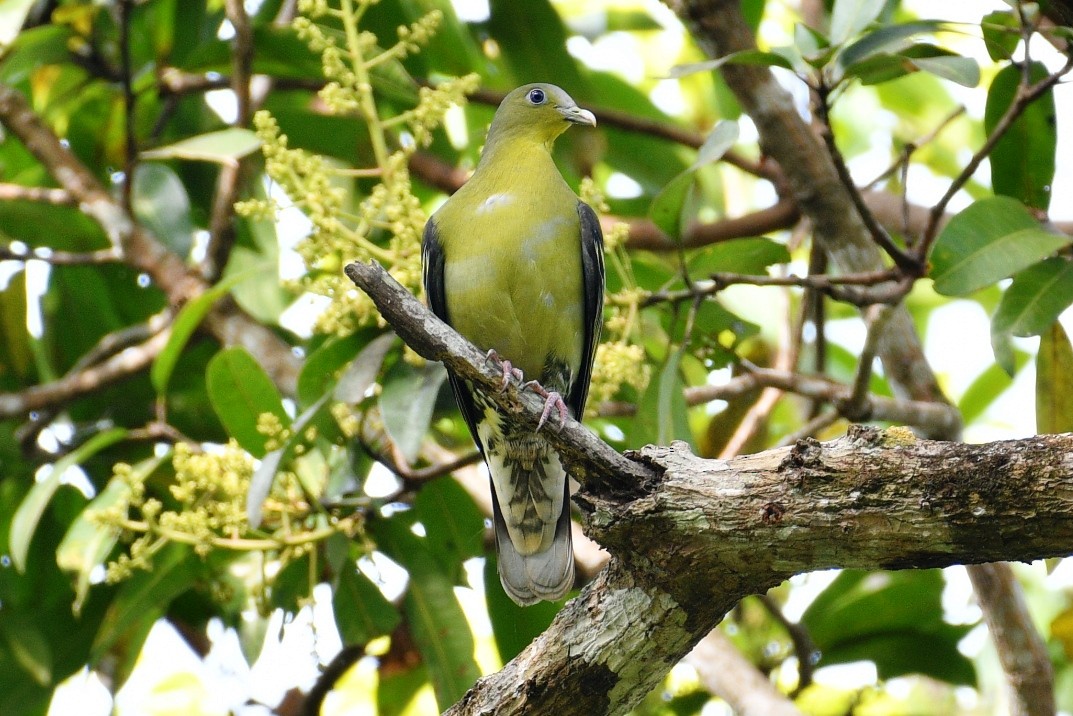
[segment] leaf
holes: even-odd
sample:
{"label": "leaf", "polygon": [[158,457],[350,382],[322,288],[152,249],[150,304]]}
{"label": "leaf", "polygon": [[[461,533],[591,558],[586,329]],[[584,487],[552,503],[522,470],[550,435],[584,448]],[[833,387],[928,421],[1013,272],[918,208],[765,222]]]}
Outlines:
{"label": "leaf", "polygon": [[191,202],[185,187],[176,173],[165,165],[148,163],[137,165],[132,190],[132,204],[136,218],[170,249],[180,257],[188,256],[192,245],[195,228],[191,216]]}
{"label": "leaf", "polygon": [[668,79],[679,79],[686,76],[703,72],[710,72],[719,68],[726,64],[735,64],[761,66],[776,66],[793,71],[794,67],[790,60],[784,55],[773,51],[764,51],[751,49],[737,51],[716,59],[695,63],[682,64],[672,67],[668,73]]}
{"label": "leaf", "polygon": [[414,507],[418,518],[425,528],[428,546],[434,557],[449,573],[455,583],[463,584],[464,574],[462,563],[466,560],[483,554],[484,518],[471,496],[456,480],[449,476],[444,476],[422,486],[414,502]]}
{"label": "leaf", "polygon": [[42,480],[36,482],[23,500],[12,518],[9,537],[9,551],[14,566],[20,573],[26,570],[26,558],[32,538],[42,514],[58,488],[64,475],[68,468],[82,463],[100,451],[127,437],[128,431],[121,428],[112,428],[96,435],[55,462],[50,473]]}
{"label": "leaf", "polygon": [[44,634],[31,620],[22,615],[12,615],[0,621],[0,641],[7,645],[7,650],[13,657],[16,664],[39,685],[48,686],[52,684],[53,677],[52,650]]}
{"label": "leaf", "polygon": [[647,388],[640,402],[628,439],[628,444],[639,446],[649,443],[667,445],[673,440],[685,440],[692,443],[692,434],[689,428],[687,407],[684,396],[684,384],[680,370],[684,349],[678,345],[670,351],[657,377]]}
{"label": "leaf", "polygon": [[380,589],[355,568],[354,562],[347,562],[341,571],[334,590],[332,602],[336,622],[345,645],[362,645],[379,636],[390,633],[399,623],[400,616],[397,610],[384,596]]}
{"label": "leaf", "polygon": [[297,396],[299,405],[304,406],[311,404],[321,397],[337,383],[337,377],[342,367],[354,359],[365,344],[367,337],[362,331],[343,337],[330,337],[306,357],[297,381]]}
{"label": "leaf", "polygon": [[694,253],[687,262],[690,274],[697,276],[705,276],[715,273],[763,274],[767,267],[775,264],[788,263],[791,259],[789,252],[784,244],[762,237],[757,237],[714,243]]}
{"label": "leaf", "polygon": [[[1053,90],[1048,90],[1030,104],[995,145],[988,158],[991,165],[992,185],[995,193],[1015,198],[1036,209],[1047,210],[1051,199],[1051,189],[1055,176],[1057,137],[1057,118]],[[991,83],[988,92],[984,118],[985,132],[992,134],[1002,117],[1016,99],[1022,78],[1022,65],[1011,64],[1000,70]],[[1030,81],[1037,82],[1049,75],[1046,68],[1041,62],[1034,62],[1030,71]]]}
{"label": "leaf", "polygon": [[980,67],[974,59],[955,55],[942,55],[931,57],[917,57],[906,54],[917,68],[939,77],[969,88],[974,88],[980,83]]}
{"label": "leaf", "polygon": [[426,541],[411,533],[407,519],[390,519],[377,522],[372,527],[379,546],[393,559],[406,568],[410,575],[407,591],[403,600],[403,608],[415,642],[429,671],[441,712],[462,697],[479,677],[480,672],[473,658],[474,644],[469,625],[455,595],[452,581],[426,547]]}
{"label": "leaf", "polygon": [[941,600],[944,578],[939,570],[874,571],[845,570],[811,603],[800,621],[808,630],[821,656],[818,666],[867,659],[874,662],[881,678],[888,679],[911,673],[920,673],[956,684],[974,684],[975,676],[973,663],[957,650],[958,641],[971,629],[971,625],[953,625],[944,623]]}
{"label": "leaf", "polygon": [[307,428],[326,413],[330,405],[330,396],[325,394],[315,403],[298,416],[291,426],[292,435],[282,448],[268,452],[263,458],[251,477],[246,504],[248,522],[252,528],[256,528],[261,524],[263,504],[269,493],[276,474],[284,459],[293,455],[295,447],[305,439],[304,434]]}
{"label": "leaf", "polygon": [[838,53],[836,63],[843,69],[882,53],[899,52],[909,44],[907,40],[915,35],[942,30],[948,24],[940,21],[922,20],[918,21],[881,26],[848,45]]}
{"label": "leaf", "polygon": [[931,272],[937,292],[944,295],[966,295],[1014,274],[1048,256],[1069,243],[1069,239],[1043,230],[1024,205],[1010,197],[996,196],[977,201],[953,217],[938,237],[930,256]]}
{"label": "leaf", "polygon": [[1017,274],[1009,287],[1004,293],[991,323],[991,338],[996,358],[1005,370],[1012,375],[1012,349],[1010,345],[1011,336],[1041,335],[1056,321],[1058,317],[1073,301],[1073,262],[1063,257],[1052,257],[1030,267]]}
{"label": "leaf", "polygon": [[683,208],[688,194],[693,185],[694,177],[697,170],[720,159],[737,141],[739,130],[737,121],[721,120],[713,129],[698,152],[696,161],[688,168],[672,179],[653,200],[649,209],[649,218],[668,236],[675,240],[680,240],[680,230]]}
{"label": "leaf", "polygon": [[235,285],[255,274],[253,270],[233,275],[221,281],[187,303],[179,312],[172,325],[171,333],[165,346],[155,360],[150,371],[151,382],[159,395],[163,395],[179,357],[189,339],[216,302],[221,298]]}
{"label": "leaf", "polygon": [[364,399],[368,390],[375,382],[387,353],[396,342],[396,334],[386,333],[370,341],[347,367],[337,382],[333,395],[334,399],[351,404],[357,404]]}
{"label": "leaf", "polygon": [[1021,39],[1020,24],[1018,20],[1010,10],[996,10],[985,15],[980,24],[986,49],[991,59],[996,62],[1002,62],[1010,60]]}
{"label": "leaf", "polygon": [[283,427],[290,426],[290,419],[283,406],[279,391],[258,362],[242,347],[237,346],[219,351],[209,363],[206,373],[206,385],[213,408],[230,435],[246,450],[259,459],[265,456],[268,436],[258,431],[258,421],[261,414],[268,413],[275,415]]}
{"label": "leaf", "polygon": [[416,369],[401,361],[385,377],[379,402],[386,431],[408,462],[412,463],[417,457],[421,443],[427,433],[438,393],[447,376],[445,368],[439,363],[426,363],[424,367]]}
{"label": "leaf", "polygon": [[141,152],[142,159],[180,159],[212,162],[229,166],[238,166],[238,160],[259,150],[262,142],[253,131],[238,126],[187,138],[172,144]]}
{"label": "leaf", "polygon": [[1027,362],[1028,354],[1023,351],[1017,350],[1011,347],[1012,357],[1011,361],[1013,368],[1010,372],[997,362],[990,365],[972,382],[962,395],[957,405],[965,425],[969,425],[987,410],[990,405],[1012,384],[1012,376]]}
{"label": "leaf", "polygon": [[[118,540],[120,533],[118,528],[100,523],[93,518],[94,514],[119,505],[127,505],[131,491],[130,486],[126,479],[112,478],[106,487],[87,505],[68,529],[56,552],[56,563],[62,569],[76,574],[75,598],[72,604],[72,612],[78,617],[89,591],[91,572],[103,563]],[[160,463],[159,459],[153,459],[154,467]]]}
{"label": "leaf", "polygon": [[3,357],[0,357],[0,376],[5,372],[5,366],[20,378],[28,378],[32,367],[33,357],[30,345],[31,337],[27,329],[26,271],[18,271],[9,278],[6,286],[0,292],[0,345],[4,346]]}
{"label": "leaf", "polygon": [[1056,321],[1042,336],[1036,362],[1036,426],[1037,434],[1053,434],[1073,431],[1073,348],[1065,331],[1060,323]]}
{"label": "leaf", "polygon": [[154,555],[152,570],[137,570],[123,582],[105,614],[91,649],[91,665],[95,664],[120,643],[128,656],[136,656],[150,627],[166,610],[172,600],[191,586],[196,578],[195,568],[197,560],[189,546],[176,543],[169,543]]}
{"label": "leaf", "polygon": [[830,34],[830,40],[832,44],[839,45],[856,35],[876,19],[883,10],[886,4],[886,0],[836,0],[833,7]]}

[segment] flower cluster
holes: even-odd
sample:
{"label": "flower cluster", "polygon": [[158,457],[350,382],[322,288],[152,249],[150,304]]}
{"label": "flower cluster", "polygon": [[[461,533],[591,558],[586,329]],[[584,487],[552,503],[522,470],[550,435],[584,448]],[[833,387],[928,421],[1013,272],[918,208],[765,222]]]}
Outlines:
{"label": "flower cluster", "polygon": [[[341,273],[347,261],[377,260],[402,284],[416,293],[421,288],[420,239],[427,216],[412,190],[407,161],[418,147],[427,146],[449,108],[460,103],[478,86],[479,76],[470,75],[417,89],[415,106],[391,116],[383,116],[374,96],[377,73],[394,72],[393,63],[417,51],[428,42],[443,19],[442,11],[433,10],[410,25],[397,27],[398,42],[381,50],[374,35],[357,27],[364,10],[376,0],[341,0],[337,5],[326,0],[303,0],[298,7],[304,13],[293,22],[298,35],[320,56],[327,83],[319,94],[325,108],[336,115],[357,115],[368,132],[373,164],[359,169],[343,168],[317,156],[288,148],[286,139],[270,116],[259,112],[256,121],[269,175],[309,218],[313,226],[312,233],[297,246],[308,270],[294,288],[326,296],[333,300],[320,316],[314,329],[322,333],[349,334],[359,326],[382,322],[369,297],[355,289]],[[341,34],[319,25],[315,19],[327,15],[338,19],[344,30]],[[264,205],[247,201],[239,206],[242,213],[263,215]],[[357,188],[364,197],[355,202],[349,198]],[[375,182],[371,187],[357,182],[366,178]]]}

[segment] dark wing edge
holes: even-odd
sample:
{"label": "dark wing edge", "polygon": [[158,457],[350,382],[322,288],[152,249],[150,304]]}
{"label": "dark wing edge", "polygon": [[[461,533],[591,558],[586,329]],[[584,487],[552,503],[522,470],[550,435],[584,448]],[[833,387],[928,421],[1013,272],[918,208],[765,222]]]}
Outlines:
{"label": "dark wing edge", "polygon": [[[447,325],[451,325],[447,308],[445,278],[445,256],[434,221],[431,217],[427,222],[423,233],[422,250],[423,281],[430,310]],[[483,448],[477,432],[477,409],[467,384],[448,371],[449,382],[461,413],[479,450],[483,453]]]}
{"label": "dark wing edge", "polygon": [[582,353],[582,361],[579,372],[569,390],[567,401],[578,421],[583,418],[596,350],[602,333],[605,277],[603,235],[599,220],[593,209],[583,202],[578,201],[578,211],[580,222],[585,334]]}

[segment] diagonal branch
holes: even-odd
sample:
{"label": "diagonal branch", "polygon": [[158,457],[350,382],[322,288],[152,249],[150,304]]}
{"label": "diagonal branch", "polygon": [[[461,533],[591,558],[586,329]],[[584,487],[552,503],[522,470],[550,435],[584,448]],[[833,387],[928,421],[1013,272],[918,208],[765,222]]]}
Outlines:
{"label": "diagonal branch", "polygon": [[[587,532],[614,555],[607,568],[564,608],[548,630],[500,672],[481,680],[448,714],[621,714],[638,702],[744,595],[765,591],[792,574],[830,567],[887,568],[931,567],[1006,559],[1026,560],[1067,554],[1073,539],[1073,434],[1055,435],[978,445],[918,440],[906,429],[854,428],[848,436],[824,445],[814,440],[727,461],[697,459],[682,445],[644,448],[636,459],[624,458],[573,420],[545,437],[564,454],[583,488],[576,500],[586,515]],[[535,427],[542,405],[537,397],[513,388],[497,393],[501,374],[485,364],[483,354],[440,321],[376,264],[350,264],[346,274],[368,293],[402,339],[427,359],[442,360],[456,373],[489,389],[490,400],[521,423]]]}

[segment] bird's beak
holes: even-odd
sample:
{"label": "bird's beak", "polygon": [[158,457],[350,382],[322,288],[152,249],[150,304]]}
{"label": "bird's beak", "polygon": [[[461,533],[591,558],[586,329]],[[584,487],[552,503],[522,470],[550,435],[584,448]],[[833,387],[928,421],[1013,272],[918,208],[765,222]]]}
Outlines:
{"label": "bird's beak", "polygon": [[582,124],[590,126],[596,126],[596,118],[592,112],[577,106],[561,107],[557,109],[563,116],[568,121],[575,124]]}

